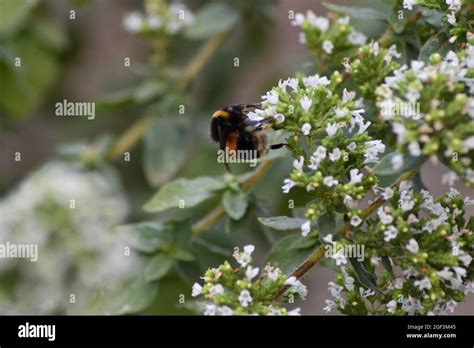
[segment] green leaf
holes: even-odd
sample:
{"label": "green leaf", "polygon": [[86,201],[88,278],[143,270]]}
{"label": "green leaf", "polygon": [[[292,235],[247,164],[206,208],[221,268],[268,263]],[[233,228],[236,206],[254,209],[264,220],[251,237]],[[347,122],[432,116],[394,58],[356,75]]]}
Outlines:
{"label": "green leaf", "polygon": [[403,161],[403,165],[397,170],[394,169],[391,162],[394,156],[397,155],[397,152],[391,152],[384,156],[378,164],[374,168],[373,172],[377,177],[379,181],[378,185],[381,187],[387,187],[393,185],[397,180],[404,172],[418,168],[424,163],[425,157],[423,156],[414,157],[408,155],[404,157]]}
{"label": "green leaf", "polygon": [[319,217],[317,223],[319,231],[321,237],[324,237],[329,234],[334,234],[336,225],[336,221],[335,214],[330,212],[324,214]]}
{"label": "green leaf", "polygon": [[181,261],[191,261],[195,260],[195,259],[194,255],[190,252],[184,249],[179,249],[175,252],[174,257],[177,259]]}
{"label": "green leaf", "polygon": [[375,291],[379,294],[383,295],[383,293],[377,288],[376,283],[374,276],[363,267],[362,263],[353,258],[349,258],[351,264],[354,269],[361,284],[362,284],[366,287],[371,289]]}
{"label": "green leaf", "polygon": [[286,216],[278,216],[274,217],[268,217],[270,218],[259,217],[258,220],[264,225],[273,229],[281,231],[300,229],[301,225],[307,221],[306,219],[288,217]]}
{"label": "green leaf", "polygon": [[316,235],[312,234],[305,237],[300,235],[296,235],[298,238],[293,241],[290,246],[291,249],[305,249],[310,248],[314,246],[319,242],[318,235]]}
{"label": "green leaf", "polygon": [[158,250],[162,250],[164,251],[169,249],[173,243],[172,238],[163,224],[154,222],[143,222],[141,223],[125,225],[116,227],[117,232],[126,234],[129,240],[131,240],[131,247],[139,251],[146,253],[150,253]]}
{"label": "green leaf", "polygon": [[445,15],[443,13],[437,10],[424,8],[422,6],[421,11],[424,20],[429,23],[429,24],[438,28],[442,28],[442,19]]}
{"label": "green leaf", "polygon": [[166,255],[162,254],[158,254],[151,259],[145,269],[145,279],[148,281],[152,281],[157,280],[165,276],[170,270],[173,264],[174,260],[170,257]]}
{"label": "green leaf", "polygon": [[322,3],[325,7],[332,11],[346,14],[354,18],[362,19],[379,20],[385,21],[387,18],[384,13],[380,11],[373,8],[355,7],[345,6],[328,3]]}
{"label": "green leaf", "polygon": [[[393,31],[397,34],[398,34],[402,33],[408,20],[411,16],[411,15],[410,11],[394,8],[389,18],[389,23]],[[403,16],[400,20],[398,11],[403,11]]]}
{"label": "green leaf", "polygon": [[393,270],[391,262],[388,256],[382,256],[381,258],[381,262],[384,267],[389,273],[393,275]]}
{"label": "green leaf", "polygon": [[193,179],[178,179],[167,184],[162,187],[144,206],[145,211],[150,212],[160,212],[170,208],[175,208],[183,204],[187,208],[192,207],[200,203],[214,195],[215,191],[222,189],[225,185],[223,181],[212,177],[201,177]]}
{"label": "green leaf", "polygon": [[32,9],[38,2],[37,0],[0,0],[0,32],[3,32],[13,30],[23,21]]}
{"label": "green leaf", "polygon": [[245,214],[248,204],[247,196],[244,192],[240,192],[236,193],[231,191],[226,191],[223,196],[223,205],[228,215],[234,220],[240,220]]}
{"label": "green leaf", "polygon": [[301,237],[298,235],[289,235],[277,241],[268,254],[266,262],[270,263],[279,267],[284,273],[289,274],[295,270],[299,266],[311,255],[314,249],[310,247],[305,249],[295,248],[290,247]]}
{"label": "green leaf", "polygon": [[466,228],[470,231],[474,231],[474,216],[471,216],[467,224],[466,223]]}
{"label": "green leaf", "polygon": [[425,43],[421,49],[419,55],[418,59],[425,62],[429,62],[430,56],[435,53],[439,53],[442,57],[449,51],[452,45],[450,45],[448,36],[444,33],[441,32],[436,35],[429,38]]}
{"label": "green leaf", "polygon": [[144,276],[140,276],[125,287],[114,294],[107,300],[106,307],[107,314],[116,315],[120,315],[132,313],[136,313],[144,309],[151,304],[157,292],[158,287],[156,283],[151,283],[145,280]]}
{"label": "green leaf", "polygon": [[202,7],[196,14],[194,23],[189,27],[185,33],[185,36],[190,39],[205,39],[215,35],[232,29],[239,19],[239,13],[235,8],[224,2],[213,2]]}
{"label": "green leaf", "polygon": [[182,117],[158,117],[153,122],[151,126],[146,132],[144,140],[144,153],[143,164],[146,177],[149,183],[153,186],[157,186],[167,181],[176,174],[185,161],[188,151],[188,142],[184,139],[188,139],[188,122]]}

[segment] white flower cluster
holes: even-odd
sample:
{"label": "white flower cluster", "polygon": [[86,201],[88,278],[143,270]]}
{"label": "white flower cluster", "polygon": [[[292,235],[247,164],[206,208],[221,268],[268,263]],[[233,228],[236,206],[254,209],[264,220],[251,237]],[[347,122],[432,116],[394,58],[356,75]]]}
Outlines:
{"label": "white flower cluster", "polygon": [[[460,11],[462,7],[462,3],[461,0],[445,0],[446,9],[448,12],[447,17],[446,17],[449,24],[453,26],[457,24],[456,14]],[[418,0],[404,0],[403,3],[403,8],[409,10],[413,10],[413,6],[419,5],[423,5],[424,1]],[[450,40],[455,41],[456,39],[457,38],[453,38]]]}
{"label": "white flower cluster", "polygon": [[[347,273],[346,267],[342,266],[341,270],[344,280],[344,285],[342,286],[337,284],[333,282],[328,282],[328,290],[333,298],[332,300],[325,300],[326,306],[322,309],[327,313],[331,312],[334,308],[338,307],[342,310],[348,305],[352,305],[347,303],[347,299],[342,296],[341,292],[350,292],[354,291],[355,287],[354,283],[355,279]],[[360,297],[364,301],[365,298],[375,295],[375,291],[371,289],[366,289],[360,286],[358,289]]]}
{"label": "white flower cluster", "polygon": [[[305,15],[301,13],[297,13],[291,23],[294,26],[300,27],[304,31],[299,34],[299,42],[306,45],[308,40],[305,34],[309,31],[317,31],[320,35],[325,37],[331,24],[329,19],[323,16],[317,16],[313,11],[308,10]],[[338,18],[336,25],[345,27],[345,29],[340,31],[339,35],[347,36],[347,42],[354,46],[361,46],[366,44],[367,38],[364,34],[353,29],[352,27],[348,26],[351,18],[347,15],[346,17]],[[333,38],[328,35],[326,39],[322,40],[322,44],[321,48],[329,55],[333,54],[334,45],[333,41],[338,37]]]}
{"label": "white flower cluster", "polygon": [[[0,202],[0,243],[8,242],[16,244],[38,244],[38,262],[5,258],[0,260],[0,271],[15,274],[17,280],[10,284],[14,290],[14,295],[4,291],[0,296],[0,311],[4,314],[28,314],[93,313],[92,302],[98,291],[112,290],[117,287],[124,281],[134,276],[139,266],[139,260],[134,256],[125,256],[124,247],[130,244],[119,235],[110,231],[110,227],[122,222],[127,215],[128,205],[124,195],[111,183],[112,179],[96,172],[89,172],[75,166],[59,162],[51,162],[46,165],[21,182],[19,186]],[[75,294],[76,303],[69,303],[70,294]]]}
{"label": "white flower cluster", "polygon": [[[268,299],[263,291],[262,285],[268,291],[272,291],[272,287],[274,288],[272,293],[284,286],[289,288],[285,291],[289,294],[298,294],[300,298],[304,300],[307,295],[307,288],[294,276],[287,278],[280,269],[269,264],[266,265],[261,275],[257,279],[260,269],[251,265],[252,260],[251,256],[255,249],[254,245],[248,245],[243,247],[243,251],[236,249],[233,256],[240,266],[240,269],[234,269],[226,262],[218,268],[209,269],[203,278],[205,284],[194,283],[192,290],[192,297],[204,296],[208,301],[198,302],[202,308],[204,315],[284,315],[300,315],[300,307],[289,311],[275,304],[267,305],[258,302],[262,300],[257,297],[262,295],[266,302]],[[241,269],[246,278],[239,280],[234,276],[241,273]],[[254,287],[261,289],[256,292]]]}
{"label": "white flower cluster", "polygon": [[[444,101],[436,98],[430,98],[428,111],[424,113],[420,103],[424,103],[422,96],[426,84],[441,80],[440,74],[445,81],[446,91],[454,91],[455,86],[465,85],[468,93],[459,113],[466,116],[471,123],[474,118],[474,78],[467,77],[468,69],[474,69],[474,46],[468,43],[464,54],[459,56],[453,51],[448,52],[442,61],[438,64],[426,64],[421,61],[412,61],[410,68],[405,65],[395,71],[393,75],[386,78],[384,83],[375,90],[378,97],[377,105],[380,109],[380,116],[385,120],[391,122],[392,128],[397,137],[397,144],[406,148],[409,154],[414,157],[422,155],[424,149],[432,140],[431,134],[444,131],[443,120],[434,123],[429,121],[432,113],[438,109]],[[466,168],[463,174],[467,182],[474,183],[474,170],[468,166],[473,163],[469,155],[474,149],[474,134],[467,134],[462,141],[460,149],[456,151],[448,145],[443,154],[449,158],[456,152],[460,156],[459,160]],[[392,158],[392,166],[396,169],[400,169],[404,162],[403,155],[400,153]],[[443,177],[443,183],[453,184],[457,179],[456,173],[450,173]],[[407,128],[407,124],[416,124],[417,128]],[[462,96],[458,94],[452,102],[457,102]],[[447,141],[445,137],[439,140],[443,142]],[[428,150],[431,154],[435,150]],[[412,132],[417,132],[416,137]]]}
{"label": "white flower cluster", "polygon": [[126,15],[123,20],[123,26],[125,30],[131,33],[138,33],[146,30],[150,31],[163,30],[170,34],[176,34],[193,24],[194,20],[194,16],[193,14],[186,5],[180,2],[173,2],[167,8],[166,13],[155,14],[155,13],[148,12],[144,14],[137,11],[132,12]]}

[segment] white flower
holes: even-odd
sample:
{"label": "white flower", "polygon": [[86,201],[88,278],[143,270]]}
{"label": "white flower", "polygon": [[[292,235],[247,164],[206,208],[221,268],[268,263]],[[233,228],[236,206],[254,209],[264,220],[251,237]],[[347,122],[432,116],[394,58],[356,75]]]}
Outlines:
{"label": "white flower", "polygon": [[247,290],[242,290],[238,298],[240,303],[243,307],[248,307],[253,301],[249,291]]}
{"label": "white flower", "polygon": [[335,161],[339,160],[341,156],[341,152],[339,148],[335,148],[329,155],[329,159],[334,162]]}
{"label": "white flower", "polygon": [[345,195],[343,201],[344,205],[348,208],[351,209],[357,207],[357,203],[351,196],[347,195]]}
{"label": "white flower", "polygon": [[289,78],[287,85],[294,91],[297,91],[298,89],[299,82],[298,79],[294,78]]}
{"label": "white flower", "polygon": [[425,63],[423,61],[413,60],[412,60],[410,65],[412,70],[415,72],[417,72],[422,69]]}
{"label": "white flower", "polygon": [[380,162],[378,156],[385,151],[385,145],[380,141],[382,140],[374,140],[365,142],[367,148],[364,154],[365,159],[364,163],[366,164],[371,163],[376,163]]}
{"label": "white flower", "polygon": [[140,31],[143,27],[144,23],[144,18],[142,14],[138,12],[131,12],[124,18],[123,23],[125,30],[131,33],[136,33]]}
{"label": "white flower", "polygon": [[262,96],[262,100],[267,103],[271,105],[277,105],[279,97],[278,93],[275,91],[270,91],[265,94],[267,95]]}
{"label": "white flower", "polygon": [[391,162],[392,167],[394,170],[398,170],[402,167],[404,162],[403,157],[401,154],[396,154],[396,155],[392,157]]}
{"label": "white flower", "polygon": [[329,282],[328,285],[328,291],[330,291],[332,297],[336,298],[340,298],[340,294],[343,289],[343,287],[333,282]]}
{"label": "white flower", "polygon": [[426,277],[421,280],[416,280],[414,283],[415,286],[421,291],[425,289],[429,289],[428,290],[432,288],[432,285],[430,281],[427,277]]}
{"label": "white flower", "polygon": [[457,174],[451,171],[449,171],[441,176],[441,184],[444,185],[453,186],[456,182],[458,179],[458,178]]}
{"label": "white flower", "polygon": [[251,255],[255,249],[256,248],[252,245],[246,245],[248,246],[244,246],[244,252],[238,252],[233,255],[236,260],[242,267],[246,267],[251,260]]}
{"label": "white flower", "polygon": [[301,314],[301,310],[300,308],[296,308],[292,310],[287,312],[287,315],[290,316],[300,316]]}
{"label": "white flower", "polygon": [[332,309],[336,307],[336,305],[334,301],[330,300],[325,300],[326,305],[327,306],[322,309],[324,310],[326,314],[330,312]]}
{"label": "white flower", "polygon": [[287,194],[296,184],[293,180],[289,179],[285,179],[284,182],[284,186],[283,184],[282,189],[283,193]]}
{"label": "white flower", "polygon": [[327,234],[324,238],[323,236],[323,241],[329,244],[332,244],[333,242],[333,235],[331,234]]}
{"label": "white flower", "polygon": [[209,295],[212,297],[223,294],[225,290],[221,284],[217,284],[213,286],[212,286],[209,291]]}
{"label": "white flower", "polygon": [[[304,111],[307,112],[308,112],[312,104],[312,100],[306,95],[304,95],[300,100],[300,104]],[[306,124],[308,124],[307,122]]]}
{"label": "white flower", "polygon": [[333,178],[333,176],[328,176],[323,179],[324,186],[325,185],[331,187],[337,185],[339,183],[338,180]]}
{"label": "white flower", "polygon": [[305,157],[301,156],[300,157],[297,161],[296,158],[293,162],[293,165],[296,170],[300,172],[304,171],[303,170],[304,162],[304,158]]}
{"label": "white flower", "polygon": [[344,255],[342,251],[342,250],[337,251],[339,252],[333,253],[332,252],[331,258],[335,261],[337,266],[339,266],[343,264],[347,264],[347,259]]}
{"label": "white flower", "polygon": [[355,142],[351,142],[347,147],[347,149],[351,152],[355,151],[357,148],[357,144]]}
{"label": "white flower", "polygon": [[324,33],[328,30],[329,26],[329,21],[328,19],[324,17],[320,17],[316,16],[313,12],[309,10],[307,13],[307,19],[312,26],[318,29],[323,33]]}
{"label": "white flower", "polygon": [[312,155],[310,158],[310,165],[308,166],[310,169],[317,170],[321,161],[325,159],[327,155],[327,149],[323,146],[320,145]]}
{"label": "white flower", "polygon": [[284,285],[286,285],[290,286],[289,290],[287,291],[292,292],[296,292],[303,300],[306,298],[307,294],[307,290],[306,286],[299,281],[295,276],[290,276],[286,281],[285,279]]}
{"label": "white flower", "polygon": [[304,237],[308,235],[311,229],[311,222],[308,220],[302,224],[301,227],[301,232]]}
{"label": "white flower", "polygon": [[448,311],[452,313],[454,312],[454,310],[457,306],[457,302],[453,300],[450,300],[446,303],[445,307],[445,311],[448,312]]}
{"label": "white flower", "polygon": [[323,43],[322,47],[324,51],[328,54],[332,54],[333,49],[334,47],[333,43],[329,40],[325,40]]}
{"label": "white flower", "polygon": [[379,52],[379,48],[380,48],[379,44],[376,40],[376,42],[372,42],[370,45],[371,49],[372,49],[373,53],[374,56],[378,56]]}
{"label": "white flower", "polygon": [[360,217],[356,215],[353,215],[350,221],[351,225],[355,227],[359,226],[360,225],[362,221]]}
{"label": "white flower", "polygon": [[300,32],[299,34],[298,32],[298,41],[299,43],[304,45],[305,43],[306,45],[306,38],[304,32]]}
{"label": "white flower", "polygon": [[359,169],[355,168],[350,170],[350,183],[352,184],[356,184],[361,183],[363,175],[363,174],[359,172]]}
{"label": "white flower", "polygon": [[348,25],[350,21],[350,17],[349,16],[345,16],[345,17],[338,18],[337,23],[341,25]]}
{"label": "white flower", "polygon": [[316,88],[320,86],[325,86],[329,84],[330,82],[326,76],[321,77],[317,74],[309,76],[305,77],[304,76],[302,80],[305,87],[310,88]]}
{"label": "white flower", "polygon": [[393,191],[390,187],[386,187],[388,188],[384,188],[384,190],[381,195],[382,196],[384,200],[388,200],[393,197],[394,192]]}
{"label": "white flower", "polygon": [[205,308],[203,315],[208,316],[216,316],[217,306],[213,304],[207,304],[206,303]]}
{"label": "white flower", "polygon": [[393,216],[389,214],[385,213],[384,209],[381,206],[377,211],[377,213],[382,224],[387,225],[391,224],[393,221]]}
{"label": "white flower", "polygon": [[355,280],[353,277],[349,276],[345,270],[345,267],[343,267],[344,280],[344,284],[347,290],[352,291],[354,290],[354,284]]}
{"label": "white flower", "polygon": [[388,302],[386,306],[387,307],[387,311],[392,314],[395,312],[397,306],[397,302],[396,300],[392,300]]}
{"label": "white flower", "polygon": [[200,295],[201,293],[202,295],[202,286],[198,283],[194,283],[194,284],[192,288],[192,297],[196,297]]}
{"label": "white flower", "polygon": [[268,264],[267,264],[264,270],[267,274],[267,277],[273,281],[277,280],[281,272],[279,268],[277,268],[273,267]]}
{"label": "white flower", "polygon": [[344,104],[354,99],[356,95],[355,91],[348,91],[345,87],[343,91],[343,96],[342,103]]}
{"label": "white flower", "polygon": [[274,116],[274,118],[277,124],[280,124],[284,122],[285,120],[285,116],[282,114],[278,114]]}
{"label": "white flower", "polygon": [[146,22],[149,29],[158,29],[162,26],[162,22],[161,18],[151,14],[148,14],[146,18]]}
{"label": "white flower", "polygon": [[422,153],[418,142],[416,141],[412,142],[410,142],[408,146],[408,150],[411,156],[417,157],[421,155]]}
{"label": "white flower", "polygon": [[247,277],[249,281],[253,281],[252,280],[256,275],[257,277],[258,271],[259,273],[259,269],[258,267],[252,268],[251,266],[247,266],[246,273],[245,271],[246,277]]}
{"label": "white flower", "polygon": [[454,26],[456,23],[456,14],[453,10],[451,13],[447,15],[447,17],[448,23]]}
{"label": "white flower", "polygon": [[398,233],[398,230],[393,226],[389,226],[384,232],[384,239],[387,243],[388,242],[391,240],[396,238]]}
{"label": "white flower", "polygon": [[301,128],[301,132],[302,131],[304,135],[309,135],[311,131],[312,128],[310,124],[309,123],[305,123]]}
{"label": "white flower", "polygon": [[230,307],[223,305],[225,306],[219,307],[217,308],[216,313],[217,315],[226,316],[230,316],[234,314],[234,312]]}
{"label": "white flower", "polygon": [[417,253],[419,250],[419,246],[416,240],[412,238],[413,239],[410,239],[408,244],[406,246],[407,250],[411,252],[412,253]]}
{"label": "white flower", "polygon": [[357,46],[361,46],[366,44],[367,40],[367,38],[363,33],[353,30],[348,36],[348,41],[352,44]]}
{"label": "white flower", "polygon": [[326,128],[326,131],[329,137],[331,137],[335,135],[338,129],[338,128],[336,123],[329,123]]}
{"label": "white flower", "polygon": [[367,298],[367,297],[375,295],[375,291],[371,289],[364,290],[364,288],[360,287],[359,288],[359,292],[361,297],[363,298]]}
{"label": "white flower", "polygon": [[451,11],[457,12],[460,11],[461,7],[461,1],[459,0],[446,0],[446,5],[450,6],[447,8]]}
{"label": "white flower", "polygon": [[470,150],[474,149],[474,136],[469,136],[471,137],[466,138],[463,143],[464,150],[467,152]]}
{"label": "white flower", "polygon": [[300,26],[304,23],[305,17],[304,15],[300,13],[296,13],[295,16],[294,20],[290,23],[294,26]]}
{"label": "white flower", "polygon": [[403,3],[403,8],[411,11],[412,9],[413,11],[413,6],[417,4],[417,0],[404,0]]}

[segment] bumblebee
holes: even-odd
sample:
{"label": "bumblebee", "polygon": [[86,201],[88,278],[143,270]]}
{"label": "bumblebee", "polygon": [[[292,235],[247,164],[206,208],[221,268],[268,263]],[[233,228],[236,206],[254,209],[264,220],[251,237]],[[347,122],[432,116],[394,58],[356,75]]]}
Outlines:
{"label": "bumblebee", "polygon": [[[239,104],[225,107],[215,112],[212,116],[210,128],[210,133],[212,140],[219,143],[220,150],[227,151],[249,150],[256,154],[257,158],[261,157],[271,149],[278,149],[285,144],[279,144],[268,146],[267,132],[270,127],[270,123],[272,116],[258,121],[250,120],[247,114],[251,109],[259,108],[262,104]],[[230,168],[227,162],[223,162],[226,168],[230,173]]]}

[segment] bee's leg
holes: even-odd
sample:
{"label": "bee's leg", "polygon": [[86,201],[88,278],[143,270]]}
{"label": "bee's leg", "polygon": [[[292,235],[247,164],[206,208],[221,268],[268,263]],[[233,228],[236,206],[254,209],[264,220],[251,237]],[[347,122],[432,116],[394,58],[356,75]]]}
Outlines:
{"label": "bee's leg", "polygon": [[270,149],[279,149],[283,147],[284,146],[288,147],[288,148],[292,149],[292,148],[289,144],[285,143],[278,143],[280,144],[275,144],[270,146]]}
{"label": "bee's leg", "polygon": [[274,118],[272,117],[268,117],[261,120],[246,120],[245,123],[246,126],[254,126],[262,124],[267,122]]}

